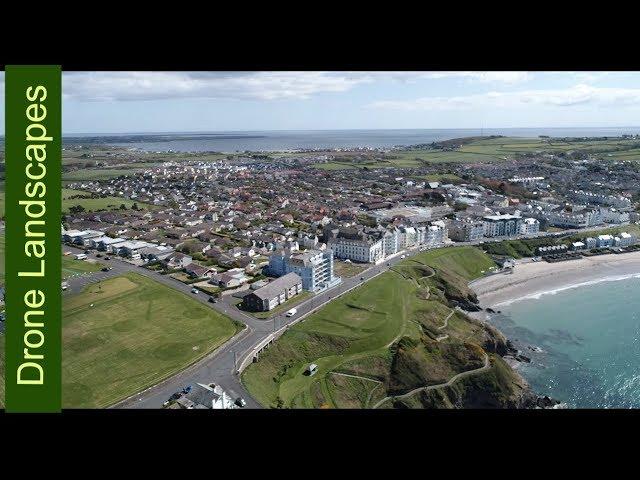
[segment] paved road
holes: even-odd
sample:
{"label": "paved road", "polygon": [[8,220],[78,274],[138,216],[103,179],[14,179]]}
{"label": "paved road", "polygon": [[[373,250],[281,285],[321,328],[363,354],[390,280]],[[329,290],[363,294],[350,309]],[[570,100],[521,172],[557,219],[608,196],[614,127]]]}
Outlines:
{"label": "paved road", "polygon": [[[401,255],[387,259],[382,263],[370,267],[354,277],[343,279],[342,283],[324,292],[317,294],[296,306],[298,313],[291,319],[282,314],[276,315],[266,320],[258,319],[241,311],[231,303],[233,298],[227,297],[215,304],[208,303],[208,296],[202,293],[192,294],[191,287],[168,276],[136,266],[117,257],[112,256],[109,262],[90,253],[88,257],[111,267],[110,271],[81,275],[68,279],[68,288],[64,295],[77,294],[89,284],[132,271],[146,276],[177,290],[181,291],[208,306],[246,325],[245,329],[215,351],[188,368],[164,381],[113,406],[117,408],[161,408],[164,402],[174,393],[187,385],[197,383],[219,383],[226,391],[244,398],[249,408],[262,408],[243,387],[236,372],[236,367],[252,350],[256,345],[267,338],[273,331],[291,323],[326,304],[333,299],[377,276],[402,260]],[[64,246],[62,250],[80,254],[83,250],[72,247]],[[406,254],[414,254],[419,251],[415,249]]]}
{"label": "paved road", "polygon": [[[403,255],[396,255],[370,267],[354,277],[344,278],[342,283],[331,289],[316,295],[296,306],[298,312],[292,319],[280,314],[266,320],[257,319],[242,312],[231,303],[231,296],[215,304],[207,303],[208,295],[201,293],[196,295],[191,293],[191,287],[170,277],[136,266],[117,257],[111,257],[110,261],[95,257],[95,253],[87,256],[110,266],[113,270],[74,277],[66,281],[69,285],[66,295],[80,292],[86,285],[131,271],[144,275],[177,290],[182,291],[212,308],[244,324],[246,328],[212,353],[200,360],[190,367],[164,381],[113,406],[115,408],[161,408],[163,404],[171,395],[185,386],[196,383],[216,383],[232,395],[244,397],[249,408],[261,408],[242,385],[236,372],[236,368],[255,346],[266,339],[273,331],[291,323],[317,309],[335,298],[382,273],[401,261]],[[484,242],[503,241],[503,238],[462,243],[458,241],[455,245],[476,245]],[[586,232],[596,228],[565,231],[562,234]],[[82,252],[83,250],[63,245],[63,251]],[[513,238],[528,238],[549,236],[548,232],[532,236],[519,236]],[[420,249],[414,248],[405,252],[407,256],[419,253]]]}

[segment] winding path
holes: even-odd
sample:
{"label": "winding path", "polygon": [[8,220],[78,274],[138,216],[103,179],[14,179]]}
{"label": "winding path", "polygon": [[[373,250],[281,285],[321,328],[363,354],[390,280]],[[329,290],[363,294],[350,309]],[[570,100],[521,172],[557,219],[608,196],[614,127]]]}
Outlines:
{"label": "winding path", "polygon": [[450,386],[458,380],[462,378],[481,373],[491,368],[489,356],[484,351],[484,363],[481,367],[456,374],[448,381],[444,383],[416,388],[407,393],[399,395],[385,397],[371,408],[375,409],[389,400],[394,399],[403,399],[411,396],[420,391],[427,391]]}

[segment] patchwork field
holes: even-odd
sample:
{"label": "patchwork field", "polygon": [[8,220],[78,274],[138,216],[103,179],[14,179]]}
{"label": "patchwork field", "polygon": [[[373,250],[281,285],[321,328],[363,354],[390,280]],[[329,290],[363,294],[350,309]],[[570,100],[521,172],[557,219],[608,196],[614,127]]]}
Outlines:
{"label": "patchwork field", "polygon": [[145,170],[144,169],[138,168],[132,168],[128,169],[82,169],[69,172],[62,172],[62,181],[76,181],[99,180],[114,178],[125,175],[134,175]]}
{"label": "patchwork field", "polygon": [[181,370],[219,346],[236,333],[239,328],[233,321],[189,297],[138,274],[131,273],[88,286],[81,294],[63,298],[63,407],[68,408],[104,408]]}
{"label": "patchwork field", "polygon": [[419,167],[431,163],[469,163],[498,162],[513,159],[517,153],[555,153],[579,150],[598,155],[601,159],[620,160],[640,160],[640,151],[637,140],[618,139],[580,142],[568,142],[551,139],[504,137],[502,138],[479,138],[464,144],[454,149],[445,151],[431,148],[398,150],[387,153],[384,158],[376,161],[354,161],[344,160],[314,164],[315,168],[330,170],[362,168],[382,168],[386,167],[409,168]]}
{"label": "patchwork field", "polygon": [[[147,208],[154,208],[153,206],[117,197],[91,198],[91,193],[78,190],[74,190],[62,188],[62,211],[67,213],[72,206],[81,205],[87,211],[110,210],[118,210],[123,203],[128,209],[135,203],[137,203],[138,207],[142,209]],[[79,197],[80,198],[73,198],[71,197]]]}
{"label": "patchwork field", "polygon": [[[389,407],[405,401],[395,397],[426,385],[440,385],[461,372],[477,370],[492,374],[497,366],[503,367],[503,360],[489,352],[488,357],[482,347],[495,340],[489,330],[451,307],[448,297],[467,295],[466,282],[494,263],[479,250],[467,247],[429,251],[406,261],[336,300],[290,329],[245,370],[242,380],[253,396],[263,405],[278,408],[358,408]],[[510,383],[499,380],[495,386],[496,397],[513,395]],[[306,370],[312,362],[319,367],[314,375],[307,375]],[[404,405],[418,406],[411,395]],[[483,361],[489,361],[489,367],[483,367]],[[483,380],[492,384],[494,378]]]}

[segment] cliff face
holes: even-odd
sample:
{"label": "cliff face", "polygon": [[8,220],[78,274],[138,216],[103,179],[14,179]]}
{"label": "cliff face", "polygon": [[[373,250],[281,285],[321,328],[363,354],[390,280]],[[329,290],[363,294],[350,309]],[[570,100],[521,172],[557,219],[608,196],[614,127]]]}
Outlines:
{"label": "cliff face", "polygon": [[[438,342],[423,337],[420,342],[412,342],[407,339],[400,341],[392,361],[388,389],[389,395],[398,395],[425,386],[441,386],[431,389],[424,389],[409,397],[393,399],[388,406],[395,408],[532,408],[537,406],[538,398],[531,390],[526,381],[503,360],[502,356],[513,352],[504,335],[492,327],[460,314],[458,328],[474,330],[473,342],[464,342],[452,337],[448,343]],[[469,376],[462,376],[449,385],[445,384],[459,372],[469,372]],[[488,358],[488,367],[483,369],[485,354]]]}

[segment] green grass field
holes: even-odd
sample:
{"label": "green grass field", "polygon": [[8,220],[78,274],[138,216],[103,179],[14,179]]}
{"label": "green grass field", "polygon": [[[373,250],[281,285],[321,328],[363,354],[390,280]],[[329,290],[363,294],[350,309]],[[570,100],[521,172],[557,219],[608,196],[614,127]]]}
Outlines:
{"label": "green grass field", "polygon": [[123,203],[129,209],[135,202],[142,209],[155,208],[151,205],[148,205],[140,202],[136,202],[122,198],[115,197],[97,198],[72,198],[70,197],[80,195],[84,197],[90,197],[90,193],[82,191],[63,188],[62,191],[62,212],[68,212],[70,207],[80,205],[84,207],[86,211],[111,210],[118,210]]}
{"label": "green grass field", "polygon": [[62,181],[77,181],[100,180],[104,180],[125,175],[134,175],[144,170],[136,167],[129,169],[82,169],[69,172],[63,172],[62,177]]}
{"label": "green grass field", "polygon": [[[473,339],[482,328],[471,324],[457,312],[450,318],[450,339],[440,344],[432,338],[424,340],[427,330],[434,332],[451,311],[435,293],[429,297],[427,288],[439,284],[423,277],[432,270],[420,264],[425,263],[465,282],[480,275],[480,271],[494,264],[479,250],[467,247],[429,251],[417,257],[418,262],[404,261],[399,271],[389,271],[337,299],[291,328],[243,372],[242,381],[254,397],[264,406],[294,408],[365,408],[384,397],[389,389],[393,389],[396,382],[407,384],[428,378],[436,383],[464,366],[478,361],[461,339]],[[398,355],[403,356],[406,350],[420,357],[423,364],[417,377],[398,370]],[[310,363],[318,364],[318,372],[311,377],[303,373]],[[425,342],[434,351],[424,353],[420,345]],[[451,361],[456,356],[466,356],[464,361]],[[440,355],[434,350],[444,347]]]}
{"label": "green grass field", "polygon": [[352,162],[347,159],[328,163],[321,163],[312,165],[316,168],[327,170],[335,170],[361,168],[382,168],[386,167],[407,168],[415,168],[431,163],[468,163],[499,162],[512,159],[519,153],[557,153],[578,150],[590,152],[606,160],[640,160],[640,149],[631,147],[638,144],[637,140],[605,140],[585,142],[567,142],[547,139],[531,138],[503,137],[479,139],[461,146],[454,150],[425,149],[395,150],[385,155],[384,159],[375,161],[363,162]]}
{"label": "green grass field", "polygon": [[82,260],[77,260],[72,256],[62,256],[62,280],[66,280],[72,277],[86,273],[99,271],[103,266],[102,264],[89,262]]}
{"label": "green grass field", "polygon": [[240,329],[230,320],[190,297],[135,273],[130,273],[88,286],[83,293],[65,298],[63,302],[63,407],[68,408],[102,408],[129,396],[181,370],[218,347]]}

